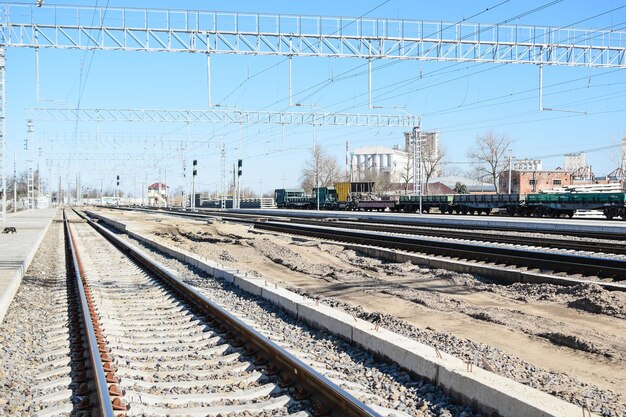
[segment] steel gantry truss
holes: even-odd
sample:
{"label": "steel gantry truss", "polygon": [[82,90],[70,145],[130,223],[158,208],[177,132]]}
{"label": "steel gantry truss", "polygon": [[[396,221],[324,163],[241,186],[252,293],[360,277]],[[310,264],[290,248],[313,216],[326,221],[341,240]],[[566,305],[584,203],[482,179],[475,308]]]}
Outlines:
{"label": "steel gantry truss", "polygon": [[174,10],[56,6],[35,7],[31,4],[10,4],[0,5],[0,42],[6,47],[15,47],[152,51],[297,56],[375,58],[545,64],[604,67],[626,67],[626,31],[519,25],[441,22],[401,19],[338,17]]}
{"label": "steel gantry truss", "polygon": [[55,108],[33,108],[28,110],[30,117],[37,121],[50,121],[73,122],[77,120],[89,122],[142,122],[235,124],[266,124],[332,126],[394,127],[403,127],[412,128],[418,124],[420,120],[419,116],[409,115],[391,115],[318,112],[282,112],[260,111],[246,111],[231,109],[181,110],[135,109],[83,109]]}

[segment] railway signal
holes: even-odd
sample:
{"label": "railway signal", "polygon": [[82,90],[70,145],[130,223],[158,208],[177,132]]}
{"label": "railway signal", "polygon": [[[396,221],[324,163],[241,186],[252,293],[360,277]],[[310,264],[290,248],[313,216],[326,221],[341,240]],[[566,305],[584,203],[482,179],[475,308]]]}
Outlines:
{"label": "railway signal", "polygon": [[197,160],[194,159],[192,163],[193,168],[192,171],[192,185],[191,200],[190,204],[192,210],[195,210],[195,178],[197,175],[197,168],[196,170],[197,164]]}

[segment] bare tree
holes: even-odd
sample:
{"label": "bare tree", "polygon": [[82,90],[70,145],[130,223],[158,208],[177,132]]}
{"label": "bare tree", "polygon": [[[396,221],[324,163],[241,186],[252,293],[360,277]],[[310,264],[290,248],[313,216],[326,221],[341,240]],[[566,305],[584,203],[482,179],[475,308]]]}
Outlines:
{"label": "bare tree", "polygon": [[425,186],[425,194],[429,194],[428,189],[429,182],[435,173],[439,171],[440,165],[443,158],[445,157],[446,151],[438,146],[435,148],[435,141],[427,141],[422,145],[421,152],[421,166],[424,174]]}
{"label": "bare tree", "polygon": [[446,164],[446,162],[444,162],[440,163],[441,167],[441,176],[443,177],[458,176],[462,176],[466,175],[466,172],[462,169],[459,166]]}
{"label": "bare tree", "polygon": [[302,170],[301,182],[301,186],[305,191],[309,191],[316,186],[316,177],[320,187],[326,187],[331,186],[336,182],[340,181],[343,177],[339,164],[336,158],[330,155],[322,148],[318,144],[312,148],[310,159],[305,162],[305,166]]}
{"label": "bare tree", "polygon": [[474,161],[477,165],[478,174],[484,174],[480,176],[487,177],[494,186],[497,192],[499,192],[499,183],[498,179],[501,173],[508,169],[508,158],[506,158],[506,153],[514,141],[505,135],[497,135],[492,131],[488,131],[486,134],[476,137],[475,148],[469,151],[467,155],[470,160]]}
{"label": "bare tree", "polygon": [[375,183],[373,188],[378,195],[381,196],[387,191],[391,188],[391,180],[389,172],[384,172],[370,171],[365,174],[364,181],[371,182]]}
{"label": "bare tree", "polygon": [[409,151],[407,154],[406,162],[400,167],[399,176],[401,182],[404,186],[404,195],[408,194],[409,184],[413,184],[413,159]]}

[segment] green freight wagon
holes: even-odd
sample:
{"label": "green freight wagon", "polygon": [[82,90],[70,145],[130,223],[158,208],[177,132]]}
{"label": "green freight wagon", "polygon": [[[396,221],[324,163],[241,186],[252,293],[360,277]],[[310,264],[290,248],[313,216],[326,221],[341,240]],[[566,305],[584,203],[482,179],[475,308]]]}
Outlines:
{"label": "green freight wagon", "polygon": [[450,213],[473,214],[477,213],[479,215],[483,213],[488,214],[493,210],[498,209],[504,209],[511,215],[515,214],[524,200],[524,196],[517,194],[458,194],[454,196],[453,202],[448,211]]}
{"label": "green freight wagon", "polygon": [[601,210],[608,219],[615,217],[619,217],[626,218],[626,194],[622,192],[570,193],[550,193],[528,194],[526,197],[526,205],[524,210],[524,214],[538,216],[559,217],[564,215],[572,217],[577,210]]}
{"label": "green freight wagon", "polygon": [[[428,213],[433,209],[437,209],[442,213],[447,212],[453,200],[454,195],[424,195],[422,198],[422,211]],[[419,212],[419,196],[411,195],[401,195],[396,206],[396,211],[411,212]]]}
{"label": "green freight wagon", "polygon": [[276,189],[275,191],[274,198],[277,208],[299,208],[304,209],[308,208],[310,201],[310,197],[305,194],[304,190],[300,189]]}

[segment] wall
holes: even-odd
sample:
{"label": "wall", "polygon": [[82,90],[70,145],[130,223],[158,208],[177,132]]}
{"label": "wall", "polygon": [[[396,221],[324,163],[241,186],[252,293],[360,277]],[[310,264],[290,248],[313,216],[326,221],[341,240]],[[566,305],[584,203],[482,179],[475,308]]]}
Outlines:
{"label": "wall", "polygon": [[[536,193],[545,190],[549,190],[572,185],[572,173],[564,171],[511,171],[511,186],[513,194],[523,194]],[[500,188],[502,193],[509,193],[508,186],[508,171],[504,171],[499,177],[500,183]],[[535,183],[533,186],[533,180]]]}

